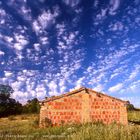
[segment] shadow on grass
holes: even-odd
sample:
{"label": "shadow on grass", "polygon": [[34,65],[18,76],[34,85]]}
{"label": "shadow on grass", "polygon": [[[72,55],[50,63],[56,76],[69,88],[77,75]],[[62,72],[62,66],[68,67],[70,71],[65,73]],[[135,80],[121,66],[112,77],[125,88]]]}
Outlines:
{"label": "shadow on grass", "polygon": [[140,125],[140,121],[129,121],[130,124],[139,125]]}

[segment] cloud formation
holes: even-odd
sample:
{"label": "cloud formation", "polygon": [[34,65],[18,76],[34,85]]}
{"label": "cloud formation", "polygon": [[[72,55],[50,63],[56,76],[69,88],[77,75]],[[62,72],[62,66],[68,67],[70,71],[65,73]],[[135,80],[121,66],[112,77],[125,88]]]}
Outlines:
{"label": "cloud formation", "polygon": [[[75,88],[82,86],[86,86],[122,99],[130,99],[133,103],[138,102],[136,97],[138,97],[139,82],[140,74],[139,75],[140,67],[140,42],[139,38],[140,30],[139,31],[140,23],[139,13],[140,9],[138,0],[131,3],[118,0],[111,0],[105,3],[97,0],[93,1],[72,0],[50,1],[39,0],[33,1],[7,0],[6,2],[3,0],[0,3],[0,83],[11,85],[15,91],[12,96],[24,104],[29,99],[36,97],[41,100],[46,96],[58,95]],[[128,92],[130,90],[132,94]]]}
{"label": "cloud formation", "polygon": [[111,92],[116,92],[122,89],[123,86],[122,83],[120,83],[116,85],[109,88],[108,90]]}

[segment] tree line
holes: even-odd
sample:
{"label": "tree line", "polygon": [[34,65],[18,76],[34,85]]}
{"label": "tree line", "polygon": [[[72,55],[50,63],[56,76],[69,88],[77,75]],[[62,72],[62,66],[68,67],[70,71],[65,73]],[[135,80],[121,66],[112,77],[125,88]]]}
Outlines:
{"label": "tree line", "polygon": [[19,102],[12,98],[11,99],[11,95],[12,95],[14,91],[11,86],[7,85],[0,84],[0,117],[6,117],[10,115],[24,114],[31,113],[39,113],[40,108],[38,99],[37,98],[31,99],[33,100],[28,100],[26,104],[24,105],[23,105]]}

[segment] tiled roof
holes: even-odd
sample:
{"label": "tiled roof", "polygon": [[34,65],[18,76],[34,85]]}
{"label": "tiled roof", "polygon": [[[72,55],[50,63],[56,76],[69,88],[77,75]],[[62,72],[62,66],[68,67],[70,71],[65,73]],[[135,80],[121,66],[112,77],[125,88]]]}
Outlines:
{"label": "tiled roof", "polygon": [[49,97],[42,101],[43,102],[47,102],[62,98],[68,96],[72,95],[73,94],[79,93],[81,91],[86,90],[87,94],[88,92],[89,91],[94,92],[96,94],[108,97],[112,99],[117,100],[121,102],[125,103],[128,101],[124,101],[120,99],[110,96],[106,94],[104,94],[100,92],[95,91],[92,89],[84,87],[80,87],[80,88],[74,90],[58,96],[55,96]]}

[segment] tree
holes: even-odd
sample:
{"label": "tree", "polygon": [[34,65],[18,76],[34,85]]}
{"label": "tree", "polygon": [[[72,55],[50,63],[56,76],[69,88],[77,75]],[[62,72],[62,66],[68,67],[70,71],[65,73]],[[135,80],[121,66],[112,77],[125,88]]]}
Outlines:
{"label": "tree", "polygon": [[9,115],[18,114],[22,112],[22,105],[14,99],[12,98],[10,98],[12,93],[15,91],[8,85],[4,85],[0,84],[0,117],[4,117]]}
{"label": "tree", "polygon": [[0,84],[0,102],[6,102],[6,100],[10,98],[11,94],[15,91],[12,89],[13,88],[8,85],[6,85]]}
{"label": "tree", "polygon": [[31,100],[28,100],[26,105],[23,106],[23,113],[39,113],[40,107],[39,102],[37,98],[35,98]]}
{"label": "tree", "polygon": [[136,109],[135,108],[133,104],[131,104],[128,100],[127,103],[127,109],[128,111],[132,111]]}

